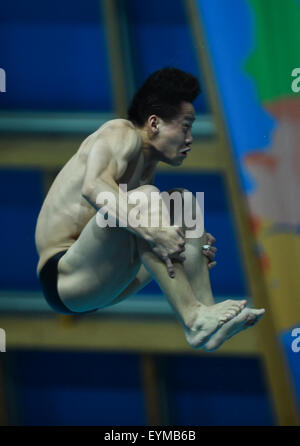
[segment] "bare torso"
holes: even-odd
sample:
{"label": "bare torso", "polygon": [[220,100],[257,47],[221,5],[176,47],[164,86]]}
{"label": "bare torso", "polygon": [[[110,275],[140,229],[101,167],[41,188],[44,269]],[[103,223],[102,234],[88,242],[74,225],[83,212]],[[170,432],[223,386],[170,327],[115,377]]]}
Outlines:
{"label": "bare torso", "polygon": [[[44,202],[38,218],[35,237],[37,249],[40,257],[37,269],[38,274],[49,258],[61,251],[66,250],[77,240],[81,232],[91,218],[95,215],[96,211],[82,196],[82,188],[88,156],[91,149],[96,141],[102,138],[103,131],[110,125],[112,132],[117,132],[119,127],[129,126],[134,129],[132,124],[128,121],[118,119],[105,124],[83,141],[78,150],[62,169],[55,179],[48,193]],[[144,158],[140,145],[133,158],[127,166],[126,170],[118,180],[118,184],[127,184],[128,191],[145,184],[151,184],[153,176],[153,169],[145,169]]]}

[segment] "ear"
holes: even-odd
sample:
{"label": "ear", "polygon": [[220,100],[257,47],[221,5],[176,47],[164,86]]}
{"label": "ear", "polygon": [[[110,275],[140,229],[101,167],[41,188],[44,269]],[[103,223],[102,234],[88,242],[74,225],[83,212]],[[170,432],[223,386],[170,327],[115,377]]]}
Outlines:
{"label": "ear", "polygon": [[160,125],[160,118],[156,115],[151,115],[148,119],[148,126],[152,133],[155,135],[159,133]]}

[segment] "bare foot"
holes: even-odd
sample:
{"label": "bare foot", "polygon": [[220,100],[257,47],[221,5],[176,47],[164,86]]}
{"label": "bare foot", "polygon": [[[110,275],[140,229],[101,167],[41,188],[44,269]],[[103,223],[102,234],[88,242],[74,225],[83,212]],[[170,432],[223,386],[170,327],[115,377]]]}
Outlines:
{"label": "bare foot", "polygon": [[220,327],[210,338],[207,343],[203,346],[203,350],[211,352],[215,350],[221,346],[225,341],[229,339],[236,334],[254,325],[264,316],[265,310],[263,309],[256,309],[244,308],[238,315]]}
{"label": "bare foot", "polygon": [[201,305],[194,317],[192,324],[188,327],[184,327],[186,339],[190,346],[194,348],[198,348],[202,347],[204,343],[208,341],[209,337],[225,323],[236,317],[243,309],[247,303],[246,299],[241,301],[230,300],[226,300],[226,301],[210,306]]}

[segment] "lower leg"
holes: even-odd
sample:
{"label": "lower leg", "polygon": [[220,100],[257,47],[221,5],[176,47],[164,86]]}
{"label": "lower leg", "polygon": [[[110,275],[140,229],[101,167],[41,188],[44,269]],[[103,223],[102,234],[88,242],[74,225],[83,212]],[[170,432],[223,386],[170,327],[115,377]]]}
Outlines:
{"label": "lower leg", "polygon": [[179,319],[185,326],[192,326],[195,312],[201,304],[196,298],[187,278],[182,264],[178,262],[174,263],[175,278],[170,278],[165,264],[152,250],[150,246],[146,241],[139,239],[138,242],[138,246],[140,258],[143,264],[153,278],[158,284],[170,303]]}
{"label": "lower leg", "polygon": [[202,253],[203,246],[207,244],[207,236],[205,232],[200,238],[192,238],[186,240],[185,253],[186,259],[183,265],[184,271],[192,289],[195,297],[198,301],[205,305],[210,306],[215,304],[211,287],[207,257]]}
{"label": "lower leg", "polygon": [[[203,254],[202,247],[208,243],[208,238],[205,230],[200,237],[198,234],[201,222],[204,224],[201,210],[197,198],[190,192],[181,188],[175,188],[168,191],[168,195],[164,200],[170,199],[169,209],[170,217],[172,224],[176,223],[179,216],[178,224],[182,227],[182,232],[186,233],[185,255],[186,259],[183,264],[184,272],[192,290],[196,300],[205,305],[210,306],[215,304],[211,288],[207,257]],[[177,200],[181,201],[181,208],[176,213],[175,204],[175,193],[177,196]],[[190,223],[195,226],[187,227],[186,222],[186,213],[190,218]],[[186,236],[192,234],[197,236],[194,238]],[[174,203],[172,206],[171,197],[174,197]]]}
{"label": "lower leg", "polygon": [[162,291],[166,296],[182,326],[187,340],[190,346],[197,348],[202,347],[209,337],[220,327],[227,321],[236,316],[242,309],[245,305],[246,301],[239,301],[227,300],[222,303],[208,306],[202,303],[195,296],[183,266],[180,262],[175,262],[175,278],[170,278],[165,264],[152,250],[149,244],[143,240],[139,240],[138,244],[141,261],[160,287]]}

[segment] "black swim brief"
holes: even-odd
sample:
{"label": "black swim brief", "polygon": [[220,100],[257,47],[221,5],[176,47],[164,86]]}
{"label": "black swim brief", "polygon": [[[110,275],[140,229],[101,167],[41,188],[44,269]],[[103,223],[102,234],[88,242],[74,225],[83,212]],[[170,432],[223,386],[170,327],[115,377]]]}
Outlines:
{"label": "black swim brief", "polygon": [[54,311],[59,313],[68,315],[75,314],[80,314],[93,312],[98,310],[94,310],[86,312],[74,312],[67,308],[62,301],[58,293],[57,283],[58,269],[58,263],[60,259],[67,251],[66,250],[58,253],[53,256],[48,260],[39,273],[39,277],[44,295],[46,300],[49,305]]}

